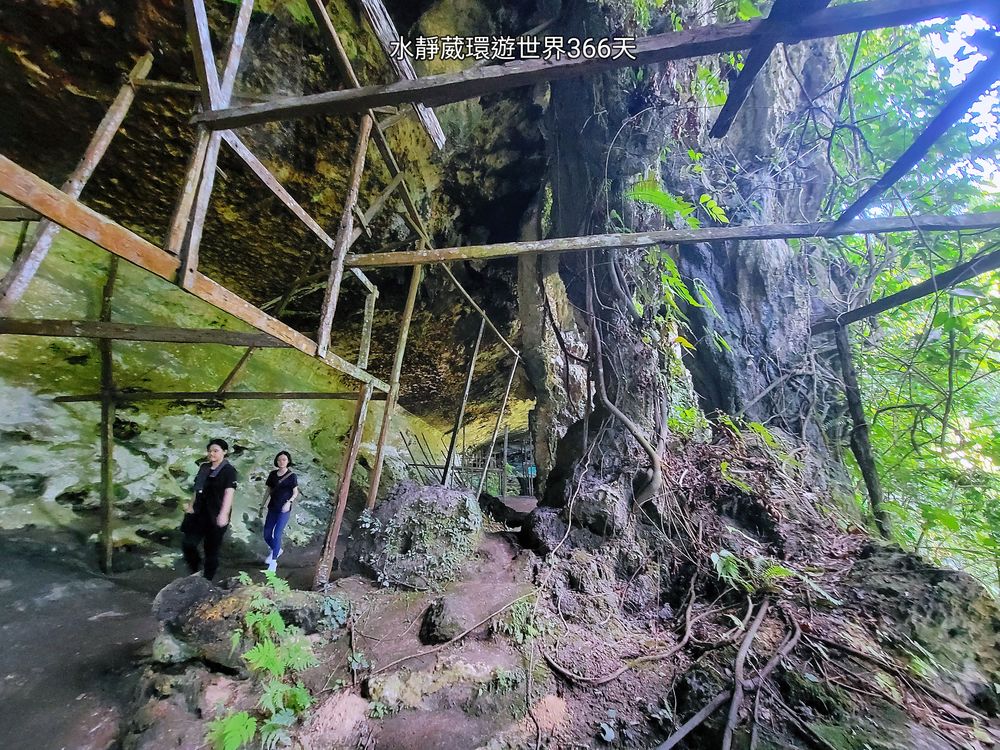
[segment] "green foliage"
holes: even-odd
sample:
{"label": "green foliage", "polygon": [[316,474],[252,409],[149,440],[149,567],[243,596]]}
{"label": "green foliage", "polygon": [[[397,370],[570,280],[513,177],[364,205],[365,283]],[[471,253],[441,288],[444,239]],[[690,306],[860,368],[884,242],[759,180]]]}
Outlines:
{"label": "green foliage", "polygon": [[[1000,579],[1000,442],[996,416],[1000,409],[1000,275],[995,271],[884,313],[877,320],[851,325],[855,359],[871,431],[871,439],[897,542],[939,564],[966,569],[996,590]],[[954,21],[867,32],[858,50],[849,97],[839,116],[853,125],[834,129],[806,120],[798,135],[806,148],[820,139],[829,153],[835,178],[823,207],[832,218],[855,198],[902,153],[937,113],[961,79],[953,76],[952,61],[934,57],[931,36],[953,34]],[[985,109],[950,128],[936,143],[932,155],[907,172],[871,211],[885,215],[996,211],[1000,206],[995,176],[997,117]],[[996,247],[996,232],[972,235],[936,232],[875,237],[849,237],[821,246],[839,276],[854,287],[837,293],[859,303],[888,296]],[[854,54],[854,38],[841,41],[845,60]],[[840,427],[846,445],[849,425]],[[851,462],[859,488],[860,474]]]}
{"label": "green foliage", "polygon": [[322,614],[320,622],[320,626],[326,629],[333,630],[338,629],[346,625],[349,615],[349,607],[340,597],[328,596],[322,600]]}
{"label": "green foliage", "polygon": [[535,638],[547,634],[551,629],[551,625],[537,615],[533,601],[523,600],[513,605],[509,610],[505,618],[494,622],[492,627],[494,632],[508,636],[516,645],[523,645],[529,643]]}
{"label": "green foliage", "polygon": [[377,719],[381,719],[389,716],[392,712],[392,708],[386,704],[378,701],[373,701],[369,703],[369,709],[368,714],[370,718]]}
{"label": "green foliage", "polygon": [[[300,680],[294,683],[286,681],[288,675],[318,664],[310,643],[299,628],[287,625],[270,593],[278,594],[291,592],[287,582],[269,573],[264,587],[254,589],[244,616],[243,626],[232,633],[232,643],[234,651],[245,641],[253,645],[242,655],[258,682],[260,693],[257,705],[263,720],[260,729],[261,746],[267,750],[288,747],[292,745],[291,726],[313,705],[312,695]],[[207,738],[216,750],[236,750],[252,740],[257,730],[257,718],[242,710],[209,723]],[[240,582],[249,581],[249,577],[241,573]]]}
{"label": "green foliage", "polygon": [[209,722],[206,738],[214,750],[239,750],[251,742],[257,731],[257,720],[245,711],[241,711]]}
{"label": "green foliage", "polygon": [[692,83],[691,95],[696,99],[711,107],[719,107],[725,103],[728,93],[726,86],[712,69],[698,63]]}
{"label": "green foliage", "polygon": [[642,29],[648,29],[651,23],[653,12],[662,8],[666,0],[632,0],[633,8],[636,24]]}
{"label": "green foliage", "polygon": [[502,668],[497,668],[493,673],[489,681],[480,684],[477,690],[477,695],[480,696],[487,693],[505,694],[513,691],[526,680],[526,674],[522,669],[506,670]]}
{"label": "green foliage", "polygon": [[370,668],[370,663],[366,655],[363,651],[353,651],[348,654],[348,664],[352,672],[359,672]]}
{"label": "green foliage", "polygon": [[289,731],[296,721],[296,714],[290,709],[282,709],[273,713],[270,717],[261,727],[261,743],[264,750],[274,750],[280,747],[289,747],[292,743],[292,738]]}
{"label": "green foliage", "polygon": [[744,590],[749,592],[754,590],[754,586],[750,579],[753,571],[747,562],[730,551],[723,548],[711,554],[711,559],[717,575],[721,580],[731,587]]}
{"label": "green foliage", "polygon": [[663,189],[655,178],[647,178],[637,182],[626,194],[627,197],[638,202],[653,206],[661,210],[669,222],[675,227],[683,225],[693,229],[701,226],[699,220],[693,215],[698,207],[681,197],[673,195]]}

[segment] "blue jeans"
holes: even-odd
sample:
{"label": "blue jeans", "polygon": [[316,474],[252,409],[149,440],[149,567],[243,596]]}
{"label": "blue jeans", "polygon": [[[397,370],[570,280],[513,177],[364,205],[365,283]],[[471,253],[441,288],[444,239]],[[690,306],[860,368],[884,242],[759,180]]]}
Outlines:
{"label": "blue jeans", "polygon": [[273,560],[277,558],[281,550],[282,534],[290,518],[291,512],[284,512],[268,510],[265,521],[263,535],[265,541],[271,550]]}

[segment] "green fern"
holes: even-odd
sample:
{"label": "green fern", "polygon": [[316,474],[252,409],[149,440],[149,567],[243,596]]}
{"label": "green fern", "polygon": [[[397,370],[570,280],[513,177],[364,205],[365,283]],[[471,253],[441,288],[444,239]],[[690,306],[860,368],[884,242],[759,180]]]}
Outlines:
{"label": "green fern", "polygon": [[700,222],[694,215],[697,206],[682,198],[674,195],[662,189],[655,178],[646,178],[636,183],[627,193],[627,197],[638,202],[653,206],[661,210],[669,222],[676,227],[679,224],[685,224],[689,227],[695,229],[700,227]]}
{"label": "green fern", "polygon": [[206,738],[215,750],[238,750],[248,745],[256,734],[257,726],[257,721],[244,710],[225,717],[211,721],[208,725]]}
{"label": "green fern", "polygon": [[274,750],[279,747],[289,747],[292,743],[292,739],[288,730],[294,723],[297,717],[289,708],[275,712],[261,728],[261,743],[264,750]]}
{"label": "green fern", "polygon": [[295,686],[288,687],[285,697],[285,706],[297,714],[305,713],[313,704],[313,697],[300,680]]}
{"label": "green fern", "polygon": [[282,639],[278,653],[280,659],[287,668],[297,672],[315,666],[318,662],[312,650],[311,643],[303,636],[298,628],[289,628],[286,637]]}
{"label": "green fern", "polygon": [[269,673],[278,678],[283,676],[287,668],[286,663],[274,641],[269,638],[263,638],[255,646],[244,654],[244,658],[253,671]]}
{"label": "green fern", "polygon": [[266,581],[266,585],[272,589],[277,593],[289,593],[291,589],[287,581],[281,578],[274,572],[268,570],[264,572]]}

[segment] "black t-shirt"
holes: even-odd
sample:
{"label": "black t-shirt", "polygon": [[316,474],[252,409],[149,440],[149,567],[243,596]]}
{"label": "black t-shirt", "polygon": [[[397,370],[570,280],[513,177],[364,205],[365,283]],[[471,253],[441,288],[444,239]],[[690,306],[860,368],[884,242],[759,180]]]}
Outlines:
{"label": "black t-shirt", "polygon": [[194,513],[214,518],[218,516],[222,508],[224,492],[229,488],[236,489],[238,476],[234,467],[228,463],[213,477],[210,472],[206,478],[203,490],[197,494],[194,504]]}
{"label": "black t-shirt", "polygon": [[291,499],[294,488],[298,486],[298,482],[297,477],[294,472],[289,471],[283,476],[279,477],[276,470],[272,470],[269,475],[266,481],[266,486],[271,488],[270,498],[268,504],[268,510],[273,511],[280,512],[285,503]]}

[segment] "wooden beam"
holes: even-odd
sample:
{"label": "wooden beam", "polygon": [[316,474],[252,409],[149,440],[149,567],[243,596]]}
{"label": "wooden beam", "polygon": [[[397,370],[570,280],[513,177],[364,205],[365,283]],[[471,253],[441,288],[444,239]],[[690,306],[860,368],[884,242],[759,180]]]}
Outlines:
{"label": "wooden beam", "polygon": [[0,318],[0,334],[131,341],[194,344],[211,344],[231,346],[251,346],[263,348],[290,348],[290,344],[264,333],[236,331],[210,328],[196,329],[83,320],[37,319]]}
{"label": "wooden beam", "polygon": [[[229,391],[221,393],[216,391],[184,392],[127,392],[115,391],[113,400],[117,403],[127,403],[149,401],[195,401],[206,400],[210,401],[243,400],[349,400],[357,398],[357,394],[353,392],[277,392]],[[52,400],[57,403],[83,403],[101,401],[102,393],[59,396]],[[370,400],[385,400],[385,393],[374,393]]]}
{"label": "wooden beam", "polygon": [[[360,113],[376,106],[421,102],[431,106],[454,102],[543,82],[627,67],[634,67],[751,48],[761,37],[761,20],[708,27],[650,36],[637,40],[634,56],[622,55],[617,59],[584,58],[553,60],[525,60],[388,84],[279,99],[271,102],[199,114],[193,119],[214,129],[224,129],[274,121],[321,115]],[[787,43],[915,23],[941,17],[949,17],[974,12],[988,12],[992,5],[991,0],[867,0],[826,9],[781,32],[777,41]]]}
{"label": "wooden beam", "polygon": [[485,245],[357,255],[349,255],[346,262],[348,266],[364,268],[405,266],[471,260],[479,260],[553,253],[622,248],[645,248],[662,244],[682,244],[742,240],[803,239],[864,234],[880,234],[893,232],[983,230],[1000,227],[1000,211],[951,215],[897,216],[860,220],[842,226],[835,222],[713,227],[698,229],[675,229],[653,232],[598,235]]}
{"label": "wooden beam", "polygon": [[739,111],[748,97],[755,79],[766,63],[777,44],[778,37],[782,26],[801,22],[802,18],[828,6],[831,0],[775,0],[767,17],[762,23],[760,29],[761,36],[751,49],[745,59],[743,67],[730,87],[726,100],[710,132],[711,138],[722,138],[727,134]]}
{"label": "wooden beam", "polygon": [[0,221],[6,222],[11,221],[21,221],[28,222],[40,220],[40,216],[35,212],[24,208],[20,206],[0,206]]}
{"label": "wooden beam", "polygon": [[[62,187],[63,192],[77,199],[107,150],[125,118],[135,97],[135,90],[131,81],[144,78],[152,68],[153,56],[148,52],[136,64],[97,128],[81,160]],[[38,270],[59,231],[59,227],[51,222],[40,221],[31,244],[17,257],[0,283],[0,315],[6,315],[22,297]]]}
{"label": "wooden beam", "polygon": [[837,221],[838,225],[845,224],[858,216],[869,206],[924,158],[934,143],[962,118],[983,94],[987,92],[1000,77],[1000,52],[979,64],[935,117],[889,169],[861,196],[844,211]]}
{"label": "wooden beam", "polygon": [[376,198],[362,216],[359,221],[364,229],[354,229],[351,236],[351,240],[350,244],[353,245],[358,240],[374,219],[383,209],[392,196],[400,186],[404,178],[404,174],[400,171]]}
{"label": "wooden beam", "polygon": [[946,290],[982,274],[1000,268],[1000,251],[995,251],[958,265],[947,271],[933,276],[917,284],[868,304],[841,314],[834,319],[821,320],[814,323],[811,329],[812,335],[821,334],[878,314],[923,297]]}
{"label": "wooden beam", "polygon": [[[113,480],[114,464],[113,456],[114,438],[113,430],[115,415],[112,349],[112,342],[107,338],[98,340],[101,364],[101,423],[100,427],[101,469],[100,495],[101,509],[101,530],[100,535],[101,549],[100,568],[106,575],[112,571],[113,556],[114,492]],[[112,312],[112,298],[118,272],[119,258],[111,255],[108,273],[102,292],[102,300],[100,318],[104,323],[110,323]]]}
{"label": "wooden beam", "polygon": [[[400,36],[382,0],[360,0],[362,11],[376,35],[390,63],[401,80],[417,80],[417,74],[409,57],[400,43]],[[444,147],[446,139],[440,124],[433,110],[418,102],[413,104],[417,116],[434,145],[440,150]],[[401,54],[393,54],[393,49],[398,49]]]}
{"label": "wooden beam", "polygon": [[370,386],[363,385],[357,397],[356,408],[350,437],[345,449],[335,511],[331,518],[324,544],[314,577],[314,589],[322,590],[328,582],[336,555],[336,549],[348,500],[353,472],[361,445],[368,407],[372,392]]}
{"label": "wooden beam", "polygon": [[367,369],[370,353],[370,348],[373,329],[375,309],[376,303],[378,298],[376,293],[369,293],[366,297],[365,306],[357,366],[363,369]]}
{"label": "wooden beam", "polygon": [[317,349],[318,356],[324,356],[329,349],[331,332],[344,270],[344,261],[349,250],[353,226],[353,217],[359,194],[360,185],[364,169],[373,119],[370,115],[366,114],[361,119],[358,141],[348,180],[348,187],[342,213],[333,247],[330,269],[318,326]]}
{"label": "wooden beam", "polygon": [[406,348],[408,335],[422,274],[422,266],[415,266],[412,272],[410,285],[401,321],[390,380],[390,386],[383,414],[379,435],[377,441],[374,465],[370,474],[370,482],[366,506],[369,509],[373,508],[377,497],[384,460],[384,450],[393,414],[398,400],[401,370]]}
{"label": "wooden beam", "polygon": [[486,318],[481,316],[481,322],[467,370],[467,376],[459,408],[455,420],[445,460],[442,478],[442,483],[445,487],[449,486],[451,477],[456,445],[459,432],[464,423],[464,416],[473,378],[476,363],[485,327]]}
{"label": "wooden beam", "polygon": [[[139,236],[67,195],[0,154],[0,193],[29,208],[100,247],[168,281],[175,281],[179,267],[179,259],[165,252]],[[195,273],[194,280],[188,292],[227,313],[311,356],[316,355],[316,344],[306,336],[267,314],[224,287],[199,273]],[[388,391],[389,385],[334,354],[329,352],[321,361],[333,368],[362,382],[370,383],[379,390]]]}

